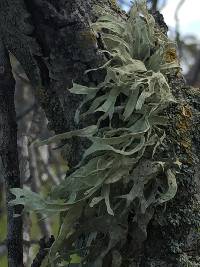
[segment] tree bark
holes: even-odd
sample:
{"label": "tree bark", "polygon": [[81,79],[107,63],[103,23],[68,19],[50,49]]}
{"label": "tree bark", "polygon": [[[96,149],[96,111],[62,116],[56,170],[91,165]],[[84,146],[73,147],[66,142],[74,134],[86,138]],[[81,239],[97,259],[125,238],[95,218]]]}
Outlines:
{"label": "tree bark", "polygon": [[16,187],[20,187],[20,177],[18,161],[17,142],[17,129],[15,109],[14,100],[15,82],[13,78],[9,57],[8,53],[5,48],[2,41],[0,39],[0,155],[2,160],[3,166],[3,174],[6,186],[7,202],[7,239],[8,261],[9,267],[23,267],[23,253],[22,230],[22,217],[13,217],[17,214],[21,215],[21,207],[17,206],[15,207],[9,206],[8,202],[13,199],[10,189]]}
{"label": "tree bark", "polygon": [[[32,35],[41,49],[41,54],[34,57],[40,72],[42,87],[36,91],[37,99],[44,110],[49,121],[49,128],[59,133],[83,126],[74,124],[74,114],[80,102],[81,98],[70,94],[66,89],[72,87],[72,80],[87,85],[98,84],[104,77],[105,72],[94,72],[84,75],[85,70],[100,66],[107,59],[98,51],[101,45],[98,39],[90,29],[89,22],[97,20],[98,14],[91,9],[95,4],[99,4],[117,16],[126,17],[123,13],[118,10],[111,0],[69,0],[65,1],[51,0],[46,1],[34,0],[24,0],[31,17],[34,28]],[[178,191],[176,197],[168,203],[155,209],[155,213],[149,225],[147,233],[137,233],[137,227],[130,235],[136,235],[128,239],[121,252],[124,260],[122,264],[123,267],[148,267],[152,266],[159,267],[184,267],[191,260],[192,264],[200,264],[198,256],[198,235],[196,230],[200,220],[197,207],[198,202],[195,196],[199,171],[197,163],[200,159],[199,149],[200,141],[200,131],[194,126],[199,124],[199,117],[195,114],[199,113],[200,108],[199,104],[200,98],[199,92],[185,86],[182,77],[175,74],[168,77],[170,83],[178,104],[172,106],[166,111],[172,126],[167,130],[166,151],[160,151],[168,158],[174,158],[174,152],[183,163],[181,173],[178,177]],[[72,168],[79,162],[85,144],[82,140],[74,138],[68,149],[68,159]],[[137,243],[137,234],[144,235],[145,242]],[[104,267],[110,267],[109,255]],[[161,20],[161,27],[166,31],[166,26]],[[82,124],[87,125],[88,120]]]}

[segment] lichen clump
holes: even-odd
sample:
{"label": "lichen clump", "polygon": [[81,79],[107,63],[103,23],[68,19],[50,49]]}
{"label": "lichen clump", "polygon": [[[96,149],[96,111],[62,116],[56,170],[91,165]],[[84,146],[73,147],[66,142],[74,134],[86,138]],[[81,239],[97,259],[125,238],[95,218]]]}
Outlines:
{"label": "lichen clump", "polygon": [[[108,13],[100,17],[98,21],[91,26],[95,32],[99,33],[105,46],[105,50],[101,51],[108,57],[108,62],[99,68],[87,70],[87,73],[102,70],[106,71],[105,80],[96,86],[89,87],[74,83],[70,90],[72,94],[84,95],[84,99],[74,116],[77,125],[89,115],[94,114],[97,119],[95,125],[56,136],[41,143],[43,144],[73,137],[73,136],[84,137],[91,141],[91,146],[85,151],[82,159],[75,171],[70,174],[64,181],[51,192],[51,199],[47,201],[40,200],[33,206],[35,210],[45,212],[66,211],[62,217],[62,223],[59,234],[50,251],[50,262],[53,267],[63,260],[70,261],[70,256],[74,251],[81,256],[84,262],[89,263],[93,266],[101,267],[104,259],[108,253],[115,255],[115,259],[120,267],[123,260],[120,251],[126,241],[128,231],[136,224],[141,233],[141,243],[145,240],[147,226],[153,215],[153,208],[171,199],[175,196],[177,188],[175,172],[166,159],[154,160],[154,156],[165,137],[165,128],[169,122],[163,114],[166,108],[170,103],[175,101],[165,75],[171,68],[178,69],[175,54],[166,50],[173,45],[164,34],[156,29],[154,18],[148,12],[145,1],[141,1],[134,4],[129,14],[129,18],[125,21]],[[21,203],[31,208],[30,196],[19,191],[13,191],[18,197],[14,203]],[[84,239],[81,245],[79,240]]]}

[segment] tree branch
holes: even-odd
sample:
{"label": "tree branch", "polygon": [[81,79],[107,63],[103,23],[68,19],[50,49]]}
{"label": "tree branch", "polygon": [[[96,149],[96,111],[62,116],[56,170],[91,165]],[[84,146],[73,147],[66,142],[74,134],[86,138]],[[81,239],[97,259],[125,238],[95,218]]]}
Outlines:
{"label": "tree branch", "polygon": [[40,240],[39,245],[40,243],[40,247],[39,251],[36,256],[32,263],[31,267],[40,267],[44,259],[47,255],[48,254],[48,250],[51,246],[53,243],[55,239],[54,240],[54,236],[52,236],[47,240],[45,240],[45,237],[41,239]]}
{"label": "tree branch", "polygon": [[157,10],[158,0],[153,0],[152,3],[152,12],[156,12]]}

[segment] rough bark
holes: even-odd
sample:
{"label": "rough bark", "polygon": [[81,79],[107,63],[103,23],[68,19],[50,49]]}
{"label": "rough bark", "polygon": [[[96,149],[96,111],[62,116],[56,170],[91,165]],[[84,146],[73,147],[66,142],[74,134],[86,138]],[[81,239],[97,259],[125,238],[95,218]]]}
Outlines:
{"label": "rough bark", "polygon": [[[40,103],[44,110],[49,121],[49,128],[54,130],[56,134],[71,130],[75,128],[74,119],[74,114],[80,102],[80,97],[70,95],[66,89],[72,87],[72,81],[84,83],[92,82],[97,83],[102,77],[93,77],[93,75],[84,75],[85,70],[99,66],[103,61],[103,56],[98,52],[96,39],[89,27],[89,22],[91,10],[91,5],[86,1],[31,1],[27,0],[26,3],[32,18],[35,29],[34,36],[40,46],[42,52],[41,56],[36,58],[41,74],[43,89],[38,90],[36,93]],[[69,145],[69,155],[68,159],[71,166],[75,166],[79,159],[77,151],[81,151],[81,143],[74,139],[73,143]]]}
{"label": "rough bark", "polygon": [[[78,127],[74,122],[74,114],[80,102],[80,97],[70,95],[66,89],[70,87],[74,81],[84,84],[96,84],[103,79],[105,73],[97,72],[84,75],[85,70],[99,66],[106,60],[98,49],[100,42],[90,29],[89,24],[90,20],[94,21],[98,15],[92,11],[92,6],[96,3],[101,4],[112,12],[119,16],[123,16],[112,1],[80,0],[69,0],[65,1],[57,0],[46,1],[34,0],[25,0],[27,11],[31,14],[32,24],[35,30],[31,33],[40,48],[40,54],[33,57],[39,69],[42,87],[36,89],[36,96],[44,110],[49,121],[49,128],[58,133],[64,132]],[[178,103],[172,106],[166,111],[171,121],[171,126],[168,130],[168,137],[166,141],[166,151],[161,151],[167,158],[174,158],[174,152],[183,163],[181,173],[178,178],[178,192],[175,198],[164,207],[162,206],[156,209],[153,219],[149,225],[146,242],[138,245],[134,238],[128,240],[122,251],[124,260],[123,267],[138,266],[144,267],[153,266],[182,266],[186,266],[191,259],[193,266],[200,264],[198,257],[197,235],[195,231],[199,223],[197,211],[197,201],[195,197],[196,181],[198,177],[197,163],[200,157],[199,153],[200,133],[194,124],[199,123],[197,114],[199,110],[199,92],[185,87],[181,78],[174,74],[169,80]],[[81,140],[74,139],[67,151],[72,168],[78,162],[84,145]],[[109,255],[104,267],[110,266]],[[162,26],[166,30],[164,22]],[[190,260],[190,252],[192,255]]]}
{"label": "rough bark", "polygon": [[[199,243],[200,237],[198,229],[200,224],[199,207],[199,196],[200,190],[199,177],[199,169],[198,165],[200,158],[199,148],[200,140],[200,136],[199,127],[195,127],[199,124],[200,96],[199,90],[186,85],[183,76],[179,73],[168,75],[168,80],[177,103],[170,106],[166,111],[168,117],[170,122],[170,126],[167,131],[166,147],[165,151],[160,151],[160,155],[164,153],[165,156],[169,158],[177,157],[182,164],[179,174],[177,176],[178,190],[175,198],[167,203],[165,207],[161,206],[156,209],[154,216],[148,227],[147,239],[142,247],[142,251],[139,262],[141,267],[146,267],[153,266],[157,267],[190,266],[200,266],[199,249]],[[166,35],[166,29],[162,16],[155,12],[154,16],[159,26]]]}
{"label": "rough bark", "polygon": [[[198,195],[200,191],[199,180],[199,170],[198,163],[200,158],[199,149],[200,135],[199,131],[196,127],[199,123],[199,117],[195,115],[199,112],[200,95],[199,90],[185,86],[183,80],[174,76],[171,81],[174,94],[179,103],[171,106],[167,111],[171,124],[167,132],[166,147],[166,157],[173,158],[175,154],[182,164],[180,172],[177,176],[178,190],[175,198],[167,203],[165,207],[161,206],[156,209],[153,218],[148,227],[147,236],[146,240],[140,249],[135,246],[134,241],[130,247],[135,248],[135,262],[132,266],[148,267],[152,266],[159,267],[172,267],[199,266],[200,262],[199,253],[199,242],[200,238],[198,230],[200,221],[199,212]],[[134,250],[130,249],[131,255]]]}
{"label": "rough bark", "polygon": [[[104,56],[98,51],[98,39],[91,30],[89,23],[97,19],[97,14],[91,10],[94,4],[100,4],[104,8],[118,12],[115,1],[105,0],[98,1],[92,0],[88,1],[82,0],[59,1],[19,0],[15,1],[11,0],[3,0],[0,6],[2,35],[8,48],[21,63],[28,77],[35,88],[35,93],[40,104],[44,110],[49,121],[49,129],[53,130],[58,134],[78,127],[74,122],[74,114],[80,102],[80,97],[71,95],[66,89],[72,87],[72,80],[84,84],[100,82],[104,78],[104,73],[100,72],[91,73],[84,75],[86,69],[99,67],[105,60]],[[76,165],[79,160],[82,149],[83,143],[74,138],[73,142],[68,145],[68,160],[71,166]],[[16,18],[16,9],[18,13]]]}
{"label": "rough bark", "polygon": [[20,178],[18,161],[17,142],[17,129],[15,109],[14,102],[14,96],[15,82],[13,78],[12,73],[8,52],[6,50],[1,40],[0,43],[0,155],[2,160],[3,170],[3,174],[6,186],[7,202],[7,243],[8,257],[9,267],[23,266],[23,255],[22,232],[22,216],[14,217],[15,214],[20,214],[22,209],[18,206],[14,207],[9,206],[8,203],[13,197],[11,193],[10,194],[10,189],[16,187],[20,187]]}

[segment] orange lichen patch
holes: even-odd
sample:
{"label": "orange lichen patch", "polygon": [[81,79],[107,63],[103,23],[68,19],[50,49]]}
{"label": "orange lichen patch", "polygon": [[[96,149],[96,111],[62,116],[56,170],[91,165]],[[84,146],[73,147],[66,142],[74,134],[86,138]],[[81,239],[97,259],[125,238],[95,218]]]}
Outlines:
{"label": "orange lichen patch", "polygon": [[96,35],[95,34],[92,30],[87,30],[89,31],[84,31],[80,32],[81,45],[82,44],[84,46],[91,46],[92,43],[93,45],[97,43]]}
{"label": "orange lichen patch", "polygon": [[179,110],[179,121],[177,125],[177,128],[180,128],[184,130],[187,130],[191,121],[190,120],[192,116],[192,112],[191,107],[187,104],[183,105],[182,105]]}
{"label": "orange lichen patch", "polygon": [[113,8],[114,7],[118,7],[116,0],[109,0],[109,1]]}
{"label": "orange lichen patch", "polygon": [[164,56],[164,61],[165,59],[166,63],[170,63],[178,60],[177,59],[176,49],[172,48],[168,48],[170,49],[167,49]]}
{"label": "orange lichen patch", "polygon": [[187,104],[180,106],[179,113],[177,119],[176,128],[179,138],[178,142],[184,151],[185,151],[188,156],[188,162],[191,163],[192,163],[192,151],[191,153],[192,146],[192,142],[190,137],[191,119],[192,115],[192,111],[189,105]]}
{"label": "orange lichen patch", "polygon": [[189,140],[183,140],[180,142],[181,146],[185,148],[186,149],[191,148],[192,145],[191,140],[187,139]]}
{"label": "orange lichen patch", "polygon": [[116,0],[109,0],[110,5],[113,10],[119,11],[120,10],[119,5],[118,5]]}
{"label": "orange lichen patch", "polygon": [[184,117],[191,118],[192,117],[192,113],[191,108],[187,105],[183,106],[182,105],[181,112],[182,110],[182,114]]}
{"label": "orange lichen patch", "polygon": [[191,108],[187,105],[183,105],[182,107],[181,105],[179,119],[176,126],[177,126],[178,131],[185,132],[190,128],[190,118],[192,117],[192,113]]}
{"label": "orange lichen patch", "polygon": [[188,130],[189,126],[189,123],[186,121],[184,121],[180,120],[176,125],[178,129],[178,131],[184,132]]}

